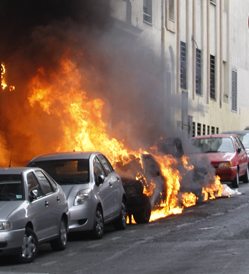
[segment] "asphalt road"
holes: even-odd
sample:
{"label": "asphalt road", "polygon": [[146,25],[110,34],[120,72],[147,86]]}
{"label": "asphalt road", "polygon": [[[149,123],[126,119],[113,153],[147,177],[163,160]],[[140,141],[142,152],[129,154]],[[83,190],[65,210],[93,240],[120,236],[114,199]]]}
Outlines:
{"label": "asphalt road", "polygon": [[10,258],[0,258],[0,273],[30,273],[68,274],[99,273],[103,274],[122,273],[189,273],[193,274],[208,273],[249,273],[249,262],[248,258],[249,250],[249,184],[241,184],[238,193],[228,198],[221,198],[201,203],[193,207],[184,210],[182,214],[168,217],[148,224],[140,225],[128,225],[126,231],[115,231],[112,226],[108,226],[103,239],[92,241],[86,235],[74,234],[69,235],[69,242],[66,250],[61,252],[53,252],[48,244],[42,245],[37,258],[30,264],[17,264]]}

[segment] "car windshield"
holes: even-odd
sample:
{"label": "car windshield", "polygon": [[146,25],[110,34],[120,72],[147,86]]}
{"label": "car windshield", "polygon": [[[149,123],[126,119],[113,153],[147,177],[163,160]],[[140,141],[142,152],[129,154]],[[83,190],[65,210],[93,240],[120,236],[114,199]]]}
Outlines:
{"label": "car windshield", "polygon": [[21,175],[0,175],[0,201],[7,201],[20,200],[24,200],[24,192],[22,180]]}
{"label": "car windshield", "polygon": [[56,160],[46,161],[34,162],[29,166],[35,167],[39,167],[46,171],[57,183],[62,184],[77,184],[88,183],[89,181],[89,160],[87,159],[80,159],[78,160]]}
{"label": "car windshield", "polygon": [[237,134],[241,140],[246,150],[247,149],[248,151],[249,147],[249,134]]}
{"label": "car windshield", "polygon": [[219,137],[215,138],[214,137],[210,138],[202,138],[192,139],[192,144],[197,147],[200,148],[202,152],[207,153],[220,153],[235,152],[235,149],[232,141],[231,138],[227,137]]}

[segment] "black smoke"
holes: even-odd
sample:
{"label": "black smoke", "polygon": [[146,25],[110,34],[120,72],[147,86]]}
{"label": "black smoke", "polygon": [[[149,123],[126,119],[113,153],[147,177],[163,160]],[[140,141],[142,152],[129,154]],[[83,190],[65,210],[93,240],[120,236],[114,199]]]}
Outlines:
{"label": "black smoke", "polygon": [[[103,116],[106,122],[109,135],[125,142],[126,145],[135,150],[141,147],[146,149],[155,143],[161,136],[173,133],[168,114],[173,106],[166,104],[162,76],[162,70],[160,56],[156,56],[150,51],[144,51],[142,45],[136,42],[136,37],[126,33],[115,27],[115,21],[111,16],[111,8],[108,0],[26,0],[22,1],[14,0],[0,0],[1,7],[0,12],[0,61],[6,63],[7,75],[7,82],[17,88],[12,93],[2,92],[0,99],[0,113],[1,117],[0,134],[2,146],[9,152],[13,146],[13,158],[17,165],[26,164],[30,159],[38,154],[52,152],[62,135],[60,127],[56,127],[51,117],[38,108],[32,110],[27,101],[29,95],[27,85],[41,66],[49,76],[56,72],[59,66],[59,60],[67,50],[70,58],[77,66],[83,77],[88,80],[83,84],[89,99],[101,98],[105,103]],[[35,149],[33,143],[38,142],[43,149]],[[63,117],[56,123],[63,124]]]}

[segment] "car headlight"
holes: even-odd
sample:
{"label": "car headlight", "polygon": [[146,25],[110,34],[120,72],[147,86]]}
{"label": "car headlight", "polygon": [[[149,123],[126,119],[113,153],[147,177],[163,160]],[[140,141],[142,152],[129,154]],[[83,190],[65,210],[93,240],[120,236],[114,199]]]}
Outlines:
{"label": "car headlight", "polygon": [[91,191],[91,189],[86,189],[84,190],[80,190],[77,194],[74,201],[74,206],[81,205],[85,203],[89,198],[89,195]]}
{"label": "car headlight", "polygon": [[11,228],[11,223],[9,222],[4,221],[0,221],[0,231],[5,230],[10,230]]}
{"label": "car headlight", "polygon": [[126,189],[126,193],[127,195],[136,194],[136,189],[133,187],[127,187]]}
{"label": "car headlight", "polygon": [[228,167],[232,167],[233,165],[234,164],[230,161],[228,162],[222,162],[218,164],[218,168]]}

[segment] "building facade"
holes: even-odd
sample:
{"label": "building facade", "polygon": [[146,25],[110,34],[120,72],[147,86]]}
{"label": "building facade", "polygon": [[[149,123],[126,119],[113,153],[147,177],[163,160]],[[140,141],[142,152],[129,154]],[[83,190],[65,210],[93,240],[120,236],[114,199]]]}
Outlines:
{"label": "building facade", "polygon": [[248,90],[249,84],[249,1],[243,0],[122,0],[110,0],[112,11],[112,16],[115,20],[118,27],[127,32],[133,32],[137,40],[142,42],[145,50],[149,50],[161,59],[162,83],[163,88],[162,99],[166,103],[170,95],[177,96],[181,102],[170,114],[172,120],[176,128],[181,128],[187,131],[189,137],[198,135],[213,134],[228,130],[239,130],[249,126],[249,94]]}

